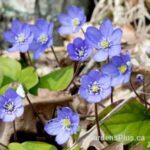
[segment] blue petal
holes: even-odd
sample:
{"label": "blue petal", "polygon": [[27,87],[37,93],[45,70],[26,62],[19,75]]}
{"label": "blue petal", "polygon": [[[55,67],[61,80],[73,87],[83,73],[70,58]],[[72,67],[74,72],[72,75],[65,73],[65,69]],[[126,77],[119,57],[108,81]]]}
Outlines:
{"label": "blue petal", "polygon": [[41,18],[37,20],[35,24],[43,31],[47,31],[49,27],[49,23],[44,19]]}
{"label": "blue petal", "polygon": [[70,134],[67,132],[63,130],[61,131],[60,131],[58,135],[57,134],[55,141],[56,139],[56,142],[60,145],[64,144],[69,140]]}
{"label": "blue petal", "polygon": [[7,31],[5,33],[4,31],[4,36],[5,40],[11,43],[15,43],[15,34],[13,32]]}
{"label": "blue petal", "polygon": [[114,45],[110,47],[109,50],[109,57],[112,58],[114,56],[119,56],[121,52],[121,45]]}
{"label": "blue petal", "polygon": [[73,113],[72,110],[68,107],[60,107],[62,108],[58,108],[57,111],[57,116],[60,118],[66,118],[68,116]]}
{"label": "blue petal", "polygon": [[48,35],[52,36],[53,33],[54,23],[49,23],[48,30]]}
{"label": "blue petal", "polygon": [[123,84],[124,83],[125,84],[129,82],[131,74],[131,71],[128,71],[124,76]]}
{"label": "blue petal", "polygon": [[1,119],[5,122],[10,122],[14,121],[16,117],[15,118],[15,114],[11,113],[13,114],[5,114],[3,118]]}
{"label": "blue petal", "polygon": [[61,120],[57,118],[53,119],[49,122],[45,124],[44,129],[49,135],[56,135],[60,133],[63,129],[61,122]]}
{"label": "blue petal", "polygon": [[117,67],[122,66],[120,65],[124,64],[123,60],[121,56],[114,56],[113,58],[112,56],[112,61],[113,65],[115,65]]}
{"label": "blue petal", "polygon": [[5,93],[5,97],[9,99],[14,99],[20,96],[16,93],[16,91],[11,88],[9,88]]}
{"label": "blue petal", "polygon": [[103,99],[100,94],[98,95],[89,95],[87,99],[86,100],[91,103],[97,103],[101,101],[102,99],[103,101]]}
{"label": "blue petal", "polygon": [[24,111],[24,107],[22,106],[18,108],[17,108],[14,113],[15,113],[16,118],[17,117],[21,117],[23,115]]}
{"label": "blue petal", "polygon": [[114,77],[118,75],[119,75],[118,69],[111,63],[107,64],[106,64],[101,67],[101,71],[105,74],[110,75],[108,76]]}
{"label": "blue petal", "polygon": [[95,56],[94,54],[94,59],[95,61],[100,62],[105,61],[108,57],[108,51],[102,50],[98,50],[100,51],[96,52]]}
{"label": "blue petal", "polygon": [[104,74],[100,76],[100,80],[99,83],[101,84],[102,88],[106,89],[110,87],[111,85],[111,80],[110,76],[106,75],[104,75]]}
{"label": "blue petal", "polygon": [[81,48],[82,44],[83,44],[83,40],[81,38],[78,38],[74,39],[73,43],[76,49],[77,48]]}
{"label": "blue petal", "polygon": [[13,20],[12,22],[12,26],[11,29],[13,33],[17,35],[18,34],[21,32],[22,27],[22,23],[21,22],[17,20]]}
{"label": "blue petal", "polygon": [[88,75],[90,82],[92,82],[96,81],[100,79],[100,72],[97,70],[92,70]]}
{"label": "blue petal", "polygon": [[33,59],[36,60],[40,58],[44,51],[45,50],[40,48],[38,49],[33,51]]}
{"label": "blue petal", "polygon": [[62,26],[58,29],[58,33],[61,35],[64,35],[73,33],[74,32],[72,26]]}
{"label": "blue petal", "polygon": [[80,96],[86,100],[87,100],[88,96],[89,96],[88,89],[87,88],[89,87],[82,87],[82,85],[79,89],[79,92],[78,92]]}
{"label": "blue petal", "polygon": [[63,25],[67,25],[65,26],[71,25],[71,20],[68,15],[64,14],[60,14],[58,17],[59,22]]}
{"label": "blue petal", "polygon": [[17,47],[20,48],[18,50],[23,53],[27,52],[29,49],[29,45],[25,43],[26,44],[21,44]]}
{"label": "blue petal", "polygon": [[122,31],[121,29],[115,29],[112,34],[111,39],[111,43],[112,41],[113,45],[117,45],[121,43]]}
{"label": "blue petal", "polygon": [[112,83],[110,84],[114,87],[122,84],[124,79],[123,75],[119,75],[119,76],[112,78]]}
{"label": "blue petal", "polygon": [[100,26],[100,30],[103,35],[103,36],[108,37],[110,37],[113,31],[113,29],[111,21],[109,19],[105,19]]}
{"label": "blue petal", "polygon": [[98,47],[98,43],[99,43],[102,36],[100,32],[97,28],[93,27],[88,27],[85,34],[86,39],[91,43],[94,44],[95,47],[96,45],[96,49]]}
{"label": "blue petal", "polygon": [[109,88],[102,91],[101,94],[102,99],[104,99],[108,97],[109,95],[110,97],[111,91],[111,87],[109,87]]}

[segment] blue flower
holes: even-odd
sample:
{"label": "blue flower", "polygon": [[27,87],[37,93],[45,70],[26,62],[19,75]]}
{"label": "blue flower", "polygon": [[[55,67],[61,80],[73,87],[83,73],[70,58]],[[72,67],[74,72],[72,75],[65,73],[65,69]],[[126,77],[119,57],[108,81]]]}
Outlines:
{"label": "blue flower", "polygon": [[105,75],[101,73],[98,71],[91,71],[89,74],[85,75],[81,78],[81,85],[79,89],[79,95],[87,101],[91,103],[95,103],[99,102],[104,99],[108,97],[111,93],[111,78],[107,75]]}
{"label": "blue flower", "polygon": [[119,56],[114,56],[109,64],[103,65],[101,69],[102,72],[110,76],[111,76],[112,80],[112,81],[111,85],[114,86],[120,85],[129,82],[131,73],[131,63],[130,56],[128,53],[124,55],[122,54]]}
{"label": "blue flower", "polygon": [[33,52],[34,56],[34,59],[37,59],[43,54],[44,50],[52,46],[53,42],[53,35],[52,37],[53,29],[53,25],[54,27],[53,23],[50,23],[43,19],[38,19],[35,24],[36,25],[32,25],[31,28],[32,31],[34,36],[33,42],[31,43],[30,48]]}
{"label": "blue flower", "polygon": [[74,43],[68,44],[67,49],[67,50],[69,54],[70,59],[77,61],[81,61],[82,62],[88,59],[92,51],[92,48],[89,47],[89,45],[86,40],[82,40],[81,38],[77,38],[72,42]]}
{"label": "blue flower", "polygon": [[12,22],[12,26],[10,31],[8,31],[4,32],[4,36],[5,40],[11,43],[12,45],[12,47],[7,50],[11,52],[14,51],[19,51],[23,53],[27,52],[29,50],[29,46],[33,39],[33,35],[30,29],[29,25],[28,25],[24,23],[22,23],[17,20],[13,20]]}
{"label": "blue flower", "polygon": [[137,74],[136,78],[136,82],[141,83],[143,83],[144,79],[144,75],[142,74]]}
{"label": "blue flower", "polygon": [[5,95],[4,96],[0,96],[0,119],[5,122],[10,122],[14,121],[17,117],[19,117],[23,114],[24,110],[23,104],[22,100],[19,95],[17,95],[16,91],[12,90],[14,89],[9,88],[5,93]]}
{"label": "blue flower", "polygon": [[77,133],[79,125],[79,116],[70,109],[71,108],[66,107],[62,107],[57,110],[57,118],[55,118],[51,120],[45,125],[44,129],[49,135],[53,135],[56,136],[56,142],[61,145],[67,142],[70,136],[73,134]]}
{"label": "blue flower", "polygon": [[88,28],[85,34],[86,39],[87,39],[92,46],[98,50],[95,55],[94,58],[94,60],[100,62],[106,60],[108,58],[112,58],[112,57],[120,54],[121,50],[121,41],[122,33],[121,29],[113,29],[113,28],[112,24],[110,20],[107,19],[103,21],[99,29],[98,29],[94,27],[88,27]]}
{"label": "blue flower", "polygon": [[81,28],[86,21],[86,18],[84,14],[84,10],[81,8],[77,7],[73,5],[69,6],[67,10],[67,14],[60,14],[58,17],[58,19],[61,25],[62,25],[58,30],[59,34],[64,35],[66,34],[77,33]]}

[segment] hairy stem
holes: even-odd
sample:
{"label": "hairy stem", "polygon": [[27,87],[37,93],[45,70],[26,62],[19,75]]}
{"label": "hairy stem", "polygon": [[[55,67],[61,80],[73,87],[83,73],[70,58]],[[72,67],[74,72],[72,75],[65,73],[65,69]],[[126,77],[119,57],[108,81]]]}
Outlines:
{"label": "hairy stem", "polygon": [[84,30],[83,29],[82,27],[81,29],[82,33],[85,34]]}
{"label": "hairy stem", "polygon": [[73,82],[77,75],[79,71],[81,64],[82,63],[78,62],[76,70],[73,77],[71,81],[67,87],[66,89],[68,90],[70,86]]}
{"label": "hairy stem", "polygon": [[56,54],[53,46],[51,46],[51,49],[54,56],[59,66],[60,68],[61,66],[61,65],[59,60]]}
{"label": "hairy stem", "polygon": [[142,102],[145,104],[150,105],[150,103],[149,103],[142,98],[136,91],[136,90],[133,85],[131,79],[130,80],[130,84],[132,89],[135,94],[141,101]]}
{"label": "hairy stem", "polygon": [[7,146],[2,143],[0,143],[0,146],[5,147],[3,148],[8,149],[8,146]]}
{"label": "hairy stem", "polygon": [[43,122],[40,117],[38,113],[37,112],[34,107],[27,94],[26,93],[26,98],[30,105],[32,110],[35,115],[39,120],[39,122],[40,120],[42,124]]}
{"label": "hairy stem", "polygon": [[15,119],[13,122],[14,135],[14,140],[16,143],[17,139],[17,134],[16,130]]}
{"label": "hairy stem", "polygon": [[112,105],[114,101],[113,100],[113,95],[114,89],[115,88],[111,87],[111,103]]}
{"label": "hairy stem", "polygon": [[101,134],[99,126],[99,122],[98,111],[98,105],[99,104],[95,103],[95,119],[97,128],[98,138],[100,142],[101,140]]}

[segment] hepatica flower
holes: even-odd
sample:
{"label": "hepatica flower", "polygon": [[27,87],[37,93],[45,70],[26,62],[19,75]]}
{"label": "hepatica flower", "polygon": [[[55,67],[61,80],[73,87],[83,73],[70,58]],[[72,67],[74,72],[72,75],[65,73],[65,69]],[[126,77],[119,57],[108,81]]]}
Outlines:
{"label": "hepatica flower", "polygon": [[104,65],[101,69],[103,73],[107,74],[107,75],[111,76],[112,80],[112,86],[115,86],[127,83],[130,79],[131,71],[131,65],[130,56],[128,53],[124,55],[122,54],[119,56],[114,56],[109,64]]}
{"label": "hepatica flower", "polygon": [[50,23],[43,19],[38,19],[35,24],[31,26],[31,29],[33,33],[34,37],[32,44],[30,45],[30,49],[33,50],[34,58],[35,59],[37,59],[43,54],[44,50],[52,46],[53,42],[53,35],[52,37],[53,29],[53,23]]}
{"label": "hepatica flower", "polygon": [[12,25],[11,30],[4,32],[4,36],[5,40],[11,43],[12,45],[12,47],[7,50],[11,52],[14,51],[19,51],[23,53],[27,52],[29,50],[29,46],[33,39],[33,35],[28,24],[22,23],[17,20],[13,20],[12,23]]}
{"label": "hepatica flower", "polygon": [[108,58],[112,58],[112,57],[120,54],[121,50],[121,39],[122,33],[121,29],[113,29],[113,28],[112,24],[110,20],[106,19],[107,20],[104,20],[100,26],[100,28],[98,29],[94,27],[88,27],[88,28],[85,34],[86,39],[89,41],[92,46],[98,50],[95,55],[94,57],[95,61],[101,62],[102,61],[106,60]]}
{"label": "hepatica flower", "polygon": [[89,74],[85,75],[81,78],[81,85],[79,89],[79,93],[81,97],[85,99],[87,101],[92,103],[96,103],[99,102],[104,99],[108,97],[111,93],[111,78],[107,75],[105,75],[101,73],[98,71],[91,71]]}
{"label": "hepatica flower", "polygon": [[89,57],[92,51],[92,50],[89,46],[89,45],[86,40],[82,40],[81,38],[77,38],[73,41],[74,42],[69,44],[68,43],[67,50],[69,54],[70,59],[77,61],[82,61],[80,62],[87,60]]}
{"label": "hepatica flower", "polygon": [[77,33],[81,28],[86,21],[86,18],[84,14],[84,10],[81,8],[77,7],[73,5],[72,5],[68,7],[67,12],[66,14],[60,14],[58,17],[59,23],[60,21],[61,26],[58,30],[59,34],[64,35],[66,34]]}
{"label": "hepatica flower", "polygon": [[71,108],[66,107],[62,107],[57,110],[57,118],[55,118],[51,120],[45,125],[44,129],[49,135],[53,135],[56,136],[56,142],[61,145],[67,142],[70,136],[73,134],[77,133],[79,125],[79,116],[70,109]]}
{"label": "hepatica flower", "polygon": [[23,114],[24,110],[22,99],[21,100],[20,96],[17,95],[16,91],[12,90],[14,89],[9,88],[5,93],[5,95],[4,96],[0,96],[0,119],[5,122],[10,122],[14,121],[17,117],[19,117]]}

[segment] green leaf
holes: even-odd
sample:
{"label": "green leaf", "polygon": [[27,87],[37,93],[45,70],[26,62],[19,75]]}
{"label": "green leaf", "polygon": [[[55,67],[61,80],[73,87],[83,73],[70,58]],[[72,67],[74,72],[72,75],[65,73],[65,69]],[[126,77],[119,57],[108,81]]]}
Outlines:
{"label": "green leaf", "polygon": [[6,58],[0,57],[0,70],[2,71],[3,75],[10,78],[15,81],[17,80],[21,70],[21,66],[19,62],[14,59],[8,58]]}
{"label": "green leaf", "polygon": [[32,67],[28,67],[24,69],[23,69],[20,74],[19,78],[19,82],[23,84],[24,87],[28,90],[35,86],[38,82],[38,76],[34,68]]}
{"label": "green leaf", "polygon": [[10,84],[7,84],[3,86],[0,88],[0,95],[4,95],[5,91],[10,87]]}
{"label": "green leaf", "polygon": [[3,74],[4,73],[0,72],[0,88],[2,86],[3,80],[4,76],[3,78]]}
{"label": "green leaf", "polygon": [[21,144],[24,146],[25,150],[56,150],[58,149],[54,146],[43,142],[25,142]]}
{"label": "green leaf", "polygon": [[17,143],[10,143],[8,146],[8,150],[26,150],[21,144]]}
{"label": "green leaf", "polygon": [[[103,130],[105,134],[105,139],[108,141],[116,141],[125,143],[136,143],[140,142],[144,145],[150,141],[150,115],[149,110],[145,109],[145,108],[141,103],[136,100],[131,100],[120,110],[103,123],[101,127]],[[111,108],[107,108],[107,110],[105,109],[101,116],[102,116],[105,114],[107,114],[106,111],[110,112]]]}
{"label": "green leaf", "polygon": [[51,74],[46,75],[42,77],[41,76],[40,83],[39,87],[42,88],[46,88],[52,91],[59,91],[63,90],[68,86],[71,81],[72,80],[74,71],[73,66],[68,66],[68,67],[60,69],[50,73]]}

